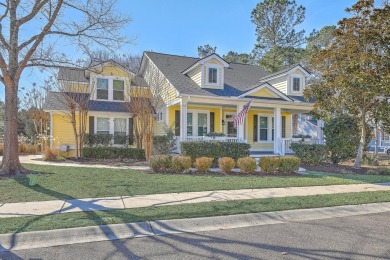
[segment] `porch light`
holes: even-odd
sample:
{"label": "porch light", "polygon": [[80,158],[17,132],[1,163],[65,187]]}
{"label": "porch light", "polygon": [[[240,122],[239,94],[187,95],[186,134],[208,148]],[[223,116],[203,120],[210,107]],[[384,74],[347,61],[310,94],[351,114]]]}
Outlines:
{"label": "porch light", "polygon": [[225,122],[222,118],[222,124],[224,127],[225,123]]}

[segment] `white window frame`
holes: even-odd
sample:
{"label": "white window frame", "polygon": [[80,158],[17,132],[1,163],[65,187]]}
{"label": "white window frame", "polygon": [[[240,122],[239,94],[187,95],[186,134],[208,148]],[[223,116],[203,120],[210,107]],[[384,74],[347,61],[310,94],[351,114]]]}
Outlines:
{"label": "white window frame", "polygon": [[[95,115],[97,116],[94,116],[94,125],[95,125],[94,129],[94,133],[97,134],[97,119],[100,118],[109,118],[109,134],[114,135],[115,126],[114,121],[114,119],[126,119],[126,135],[129,135],[129,116],[123,116],[119,115],[115,116],[99,115]],[[111,144],[114,146],[122,147],[124,145],[115,144]]]}
{"label": "white window frame", "polygon": [[[208,65],[206,67],[206,85],[217,86],[219,86],[220,85],[219,74],[220,67],[216,66]],[[215,83],[209,82],[209,69],[216,69],[217,71],[217,82]]]}
{"label": "white window frame", "polygon": [[[274,116],[270,114],[263,114],[261,113],[256,116],[258,116],[257,121],[258,119],[258,124],[257,131],[258,139],[257,143],[272,143],[275,141],[273,140],[272,139],[272,129],[274,129],[275,125],[273,128],[272,123],[272,118],[274,118]],[[267,117],[267,140],[260,140],[260,117]]]}
{"label": "white window frame", "polygon": [[[233,121],[234,123],[234,119],[227,119],[228,114],[230,116],[231,116],[235,117],[233,116],[237,114],[233,112],[224,112],[224,121],[225,123],[224,128],[224,132],[225,136],[228,136],[228,121]],[[236,136],[237,138],[237,134],[236,132]]]}
{"label": "white window frame", "polygon": [[[198,129],[198,115],[199,113],[203,113],[207,114],[207,132],[210,132],[210,111],[208,110],[190,109],[188,109],[187,113],[192,113],[192,137],[196,137],[199,136]],[[185,129],[187,129],[187,125],[186,124]]]}
{"label": "white window frame", "polygon": [[[292,74],[291,77],[291,86],[290,86],[292,94],[293,93],[302,93],[304,85],[304,77],[302,75],[298,74]],[[294,78],[298,78],[300,82],[299,89],[299,91],[294,90]]]}
{"label": "white window frame", "polygon": [[[125,100],[113,100],[113,81],[116,80],[120,80],[124,82],[124,98],[126,95],[126,87],[127,89],[126,83],[126,79],[125,77],[109,76],[105,76],[97,75],[95,78],[94,88],[95,87],[94,99],[100,101],[122,102],[125,102]],[[108,99],[98,99],[97,96],[97,78],[106,79],[108,80]]]}

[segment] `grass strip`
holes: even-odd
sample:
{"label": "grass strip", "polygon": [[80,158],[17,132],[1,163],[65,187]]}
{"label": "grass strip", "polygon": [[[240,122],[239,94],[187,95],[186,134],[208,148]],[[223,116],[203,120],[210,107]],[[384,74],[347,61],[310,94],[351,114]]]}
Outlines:
{"label": "grass strip", "polygon": [[376,191],[374,192],[366,192],[324,195],[293,197],[234,201],[201,203],[181,205],[128,209],[122,210],[102,211],[71,213],[67,213],[52,215],[26,217],[8,218],[0,218],[0,233],[22,232],[80,227],[111,224],[126,223],[157,220],[190,218],[229,215],[249,213],[311,208],[372,203],[385,202],[390,202],[390,191]]}
{"label": "grass strip", "polygon": [[29,180],[26,176],[4,179],[0,179],[0,203],[72,199],[77,198],[87,198],[157,194],[175,192],[187,192],[223,190],[289,187],[318,186],[349,184],[390,182],[390,176],[373,175],[335,174],[315,173],[302,176],[225,176],[170,174],[149,174],[134,170],[122,169],[108,169],[52,166],[34,165],[24,165],[30,169],[46,173],[43,177],[38,180],[38,185],[31,188],[28,184]]}

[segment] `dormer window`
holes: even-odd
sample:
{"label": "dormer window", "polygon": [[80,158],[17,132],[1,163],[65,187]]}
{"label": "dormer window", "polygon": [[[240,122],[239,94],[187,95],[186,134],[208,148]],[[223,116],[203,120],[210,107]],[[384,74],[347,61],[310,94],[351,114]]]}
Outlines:
{"label": "dormer window", "polygon": [[118,101],[124,101],[124,81],[122,80],[113,80],[113,100]]}
{"label": "dormer window", "polygon": [[208,70],[208,83],[211,84],[218,84],[218,69],[216,68],[209,67]]}
{"label": "dormer window", "polygon": [[293,77],[293,81],[292,84],[293,82],[292,88],[293,92],[300,92],[301,90],[301,78],[299,77]]}
{"label": "dormer window", "polygon": [[102,100],[108,100],[108,96],[109,90],[108,91],[109,87],[108,80],[109,79],[99,78],[97,80],[97,99]]}
{"label": "dormer window", "polygon": [[124,101],[125,83],[124,79],[115,77],[98,77],[96,80],[96,100],[117,101]]}

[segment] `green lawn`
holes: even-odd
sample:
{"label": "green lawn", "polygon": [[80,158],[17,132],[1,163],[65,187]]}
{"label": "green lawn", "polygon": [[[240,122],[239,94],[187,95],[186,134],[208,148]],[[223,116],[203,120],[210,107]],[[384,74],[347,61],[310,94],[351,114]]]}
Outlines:
{"label": "green lawn", "polygon": [[136,222],[154,220],[202,217],[239,214],[259,212],[264,212],[294,209],[312,208],[345,205],[363,204],[367,203],[386,202],[390,202],[390,192],[386,191],[379,191],[375,192],[366,192],[325,195],[263,199],[202,203],[182,205],[140,208],[121,210],[85,212],[77,213],[67,213],[52,215],[26,217],[8,218],[0,219],[0,233],[22,232],[44,230],[111,224]]}
{"label": "green lawn", "polygon": [[33,170],[49,173],[44,175],[39,181],[39,185],[32,187],[28,186],[28,177],[20,177],[12,179],[0,179],[0,203],[50,200],[78,198],[105,197],[111,196],[165,193],[231,189],[260,188],[304,186],[347,184],[386,182],[390,182],[390,176],[368,175],[323,175],[319,176],[314,174],[296,177],[287,177],[231,176],[201,176],[191,175],[163,174],[148,174],[133,170],[117,169],[108,169],[86,168],[51,166],[32,165],[24,165]]}

